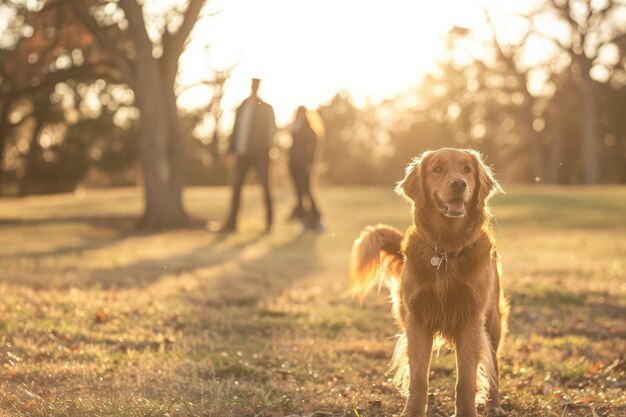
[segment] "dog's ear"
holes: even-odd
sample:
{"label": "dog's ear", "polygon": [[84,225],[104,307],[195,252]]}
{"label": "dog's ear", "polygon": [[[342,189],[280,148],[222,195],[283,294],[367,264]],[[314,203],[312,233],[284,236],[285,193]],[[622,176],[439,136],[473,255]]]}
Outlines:
{"label": "dog's ear", "polygon": [[424,205],[425,201],[423,186],[423,177],[422,173],[425,172],[424,168],[426,158],[430,152],[424,152],[423,154],[413,159],[405,169],[405,176],[397,185],[395,189],[396,193],[409,199],[415,203],[416,207],[420,207]]}
{"label": "dog's ear", "polygon": [[472,150],[467,150],[467,151],[474,161],[477,178],[478,188],[477,195],[478,203],[481,208],[486,206],[487,203],[492,196],[498,193],[504,193],[503,189],[495,178],[491,168],[485,164],[482,156],[479,152]]}

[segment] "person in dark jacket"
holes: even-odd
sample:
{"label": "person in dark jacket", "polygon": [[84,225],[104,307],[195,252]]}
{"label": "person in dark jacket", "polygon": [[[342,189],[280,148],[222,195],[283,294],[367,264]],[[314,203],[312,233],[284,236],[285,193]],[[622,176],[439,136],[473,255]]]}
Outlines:
{"label": "person in dark jacket", "polygon": [[232,190],[232,198],[228,218],[220,230],[224,233],[236,232],[241,192],[247,174],[250,168],[254,168],[263,189],[266,215],[266,232],[270,232],[273,220],[272,207],[272,200],[269,181],[269,168],[270,164],[269,151],[272,145],[276,127],[273,107],[260,99],[258,95],[260,80],[255,78],[251,85],[251,95],[245,99],[236,111],[235,121],[229,144],[229,153],[235,156]]}
{"label": "person in dark jacket", "polygon": [[312,230],[323,231],[323,227],[319,210],[311,190],[311,174],[314,164],[316,151],[318,140],[318,135],[312,126],[310,119],[304,106],[300,106],[297,110],[291,129],[292,144],[289,150],[289,163],[290,173],[294,184],[296,195],[296,205],[293,210],[291,218],[301,221],[304,230]]}

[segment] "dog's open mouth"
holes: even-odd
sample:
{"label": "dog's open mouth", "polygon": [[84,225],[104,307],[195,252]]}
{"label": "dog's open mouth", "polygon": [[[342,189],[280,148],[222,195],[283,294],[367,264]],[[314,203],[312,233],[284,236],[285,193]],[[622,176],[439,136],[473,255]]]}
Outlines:
{"label": "dog's open mouth", "polygon": [[447,202],[443,201],[438,195],[435,195],[437,205],[440,211],[447,217],[451,217],[456,218],[464,216],[466,211],[466,204],[463,200],[459,199],[455,199]]}

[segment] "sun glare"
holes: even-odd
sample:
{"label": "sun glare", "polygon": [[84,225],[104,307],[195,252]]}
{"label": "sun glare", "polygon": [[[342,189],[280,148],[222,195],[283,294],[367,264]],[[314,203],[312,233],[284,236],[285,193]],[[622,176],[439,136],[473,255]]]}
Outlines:
{"label": "sun glare", "polygon": [[[348,90],[358,103],[370,100],[377,101],[400,92],[417,83],[445,52],[445,35],[453,24],[469,25],[482,19],[480,8],[471,2],[461,1],[420,2],[413,0],[372,1],[346,0],[273,0],[261,2],[253,0],[220,0],[211,4],[219,13],[200,22],[193,34],[193,39],[181,60],[181,84],[191,85],[210,74],[210,70],[235,66],[232,76],[228,82],[223,104],[227,110],[234,109],[248,93],[250,77],[263,78],[261,96],[274,106],[279,124],[288,122],[297,106],[301,104],[314,107],[328,100],[340,90]],[[202,107],[209,99],[207,88],[190,88],[181,96],[180,104],[186,108]]]}

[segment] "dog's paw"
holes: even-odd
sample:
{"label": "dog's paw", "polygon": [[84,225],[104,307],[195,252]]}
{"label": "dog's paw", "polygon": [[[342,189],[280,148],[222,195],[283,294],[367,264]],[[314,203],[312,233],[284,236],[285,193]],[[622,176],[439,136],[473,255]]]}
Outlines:
{"label": "dog's paw", "polygon": [[487,416],[490,417],[506,417],[507,415],[505,411],[500,407],[491,407],[487,409]]}

